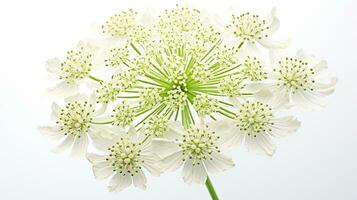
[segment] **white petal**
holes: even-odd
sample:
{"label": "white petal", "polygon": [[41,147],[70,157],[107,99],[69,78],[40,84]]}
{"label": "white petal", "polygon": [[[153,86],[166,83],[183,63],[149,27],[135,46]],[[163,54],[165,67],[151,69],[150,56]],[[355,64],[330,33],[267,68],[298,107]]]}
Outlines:
{"label": "white petal", "polygon": [[292,101],[294,105],[297,105],[307,111],[311,111],[318,110],[322,109],[325,105],[325,104],[322,99],[316,97],[304,91],[296,91],[292,96]]}
{"label": "white petal", "polygon": [[66,98],[65,97],[65,102],[76,102],[74,101],[81,102],[87,101],[89,100],[87,96],[87,95],[79,93],[75,93],[77,94],[70,96]]}
{"label": "white petal", "polygon": [[185,129],[182,126],[178,121],[168,121],[168,126],[171,132],[179,137],[183,135],[185,133]]}
{"label": "white petal", "polygon": [[276,19],[276,14],[277,10],[276,7],[273,7],[268,14],[267,19],[267,21],[268,23],[272,23],[274,19],[275,17]]}
{"label": "white petal", "polygon": [[131,139],[137,139],[137,132],[134,126],[128,126],[127,129],[127,134],[132,137],[134,137]]}
{"label": "white petal", "polygon": [[314,91],[310,92],[312,93],[319,96],[323,97],[332,94],[334,92],[337,82],[338,79],[335,77],[327,77],[329,78],[325,78],[325,80],[318,80],[318,82],[316,82],[314,88],[315,86]]}
{"label": "white petal", "polygon": [[191,159],[190,159],[186,161],[183,167],[183,169],[182,174],[184,182],[189,184],[193,183],[204,184],[206,180],[207,177],[207,173],[202,162],[199,164],[193,165]]}
{"label": "white petal", "polygon": [[47,89],[46,91],[47,95],[51,96],[52,97],[66,97],[71,96],[79,92],[79,88],[78,84],[74,83],[69,84],[64,81],[62,81],[55,86]]}
{"label": "white petal", "polygon": [[297,131],[301,124],[300,121],[297,120],[296,117],[291,116],[287,116],[285,117],[277,118],[273,120],[274,125],[272,125],[269,127],[273,130],[272,131],[271,135],[277,137],[283,137],[291,134]]}
{"label": "white petal", "polygon": [[182,159],[182,152],[180,151],[175,153],[174,153],[168,156],[161,160],[162,166],[163,169],[169,171],[174,171],[178,169],[182,164],[183,163]]}
{"label": "white petal", "polygon": [[105,162],[106,160],[106,156],[94,154],[95,153],[87,153],[86,156],[89,162],[93,163],[91,164],[96,164],[101,162]]}
{"label": "white petal", "polygon": [[220,120],[214,121],[208,124],[209,128],[214,131],[216,135],[220,137],[219,141],[218,141],[220,145],[221,145],[224,147],[230,147],[234,145],[239,145],[236,143],[240,142],[237,140],[237,136],[242,135],[238,132],[239,128],[238,130],[235,125],[233,120],[229,120],[225,119],[226,120]]}
{"label": "white petal", "polygon": [[212,160],[208,159],[204,161],[205,166],[208,172],[213,173],[221,172],[229,169],[235,166],[235,165],[231,158],[229,158],[219,153],[212,153]]}
{"label": "white petal", "polygon": [[161,169],[159,165],[159,161],[160,159],[157,155],[150,153],[152,154],[142,154],[140,158],[144,160],[144,163],[142,165],[151,175],[155,176],[159,176],[161,173]]}
{"label": "white petal", "polygon": [[111,131],[108,127],[103,126],[99,128],[97,127],[92,127],[92,130],[89,134],[95,147],[100,150],[105,151],[109,148],[108,147],[112,146],[118,138],[118,135],[116,135],[113,133]]}
{"label": "white petal", "polygon": [[57,126],[41,126],[39,127],[38,128],[38,129],[42,135],[51,139],[58,139],[63,137],[64,135],[60,132],[60,128]]}
{"label": "white petal", "polygon": [[290,42],[290,40],[277,40],[273,39],[270,37],[266,38],[263,38],[257,41],[260,43],[260,44],[266,48],[275,49],[283,49],[289,46]]}
{"label": "white petal", "polygon": [[223,135],[224,134],[227,132],[231,132],[231,129],[235,126],[234,123],[235,123],[234,120],[226,119],[224,120],[217,120],[210,123],[208,123],[208,127],[212,130],[216,132],[218,135],[218,133]]}
{"label": "white petal", "polygon": [[111,179],[109,183],[108,190],[111,192],[117,192],[121,191],[126,188],[130,186],[132,183],[132,179],[130,175],[126,175],[124,176],[119,173],[116,173]]}
{"label": "white petal", "polygon": [[168,130],[167,131],[162,137],[164,139],[170,140],[174,140],[179,138],[183,136],[180,134],[178,134],[178,132],[170,127],[171,126],[168,126]]}
{"label": "white petal", "polygon": [[191,159],[188,159],[184,164],[182,172],[182,175],[184,182],[189,183],[189,184],[192,183],[193,179],[193,164]]}
{"label": "white petal", "polygon": [[71,135],[67,135],[66,137],[61,144],[60,144],[52,150],[53,152],[58,153],[63,151],[71,147],[73,143],[75,138],[74,136],[70,134]]}
{"label": "white petal", "polygon": [[57,118],[59,115],[61,111],[61,109],[59,105],[55,102],[53,102],[51,106],[52,110],[52,117],[56,119],[57,121]]}
{"label": "white petal", "polygon": [[[107,108],[108,104],[101,104],[99,108],[100,109],[98,109],[93,113],[93,117],[94,117],[104,114]],[[95,104],[96,103],[92,104],[95,105]]]}
{"label": "white petal", "polygon": [[152,9],[145,9],[145,10],[140,18],[140,20],[139,20],[141,24],[148,25],[153,25],[155,22],[155,18],[151,10]]}
{"label": "white petal", "polygon": [[142,171],[143,170],[139,170],[139,172],[134,174],[133,179],[134,186],[139,188],[143,190],[147,189],[146,188],[147,179],[145,175]]}
{"label": "white petal", "polygon": [[278,18],[277,17],[273,17],[272,20],[271,25],[270,23],[269,30],[265,33],[269,36],[268,37],[275,34],[278,30],[280,26],[280,22]]}
{"label": "white petal", "polygon": [[93,165],[93,173],[95,177],[95,179],[99,180],[103,180],[109,177],[114,173],[113,169],[110,165],[110,163],[106,162],[103,162]]}
{"label": "white petal", "polygon": [[48,60],[47,60],[46,64],[46,68],[48,72],[55,74],[60,74],[61,72],[60,67],[61,63],[60,65],[61,61],[57,58],[53,58]]}
{"label": "white petal", "polygon": [[202,162],[199,163],[201,164],[197,164],[192,167],[193,168],[192,172],[193,176],[193,182],[196,183],[200,184],[204,184],[207,178],[207,173],[205,168]]}
{"label": "white petal", "polygon": [[227,136],[227,139],[221,144],[225,147],[241,146],[243,143],[245,139],[245,134],[240,132],[239,128],[235,128],[237,129],[233,129],[231,135],[232,135],[229,140]]}
{"label": "white petal", "polygon": [[256,137],[251,136],[247,136],[246,139],[245,143],[248,150],[256,153],[259,154],[271,156],[275,153],[276,147],[274,143],[269,136],[263,133],[259,134],[257,134]]}
{"label": "white petal", "polygon": [[177,143],[170,141],[158,139],[154,139],[152,142],[153,147],[153,151],[162,158],[172,154],[176,152],[180,151],[180,148],[179,148]]}
{"label": "white petal", "polygon": [[86,134],[84,134],[79,137],[76,137],[73,145],[72,150],[70,157],[72,158],[76,158],[85,156],[87,152],[88,144],[88,135]]}
{"label": "white petal", "polygon": [[327,62],[326,60],[322,60],[319,62],[314,66],[313,67],[315,71],[315,73],[321,73],[319,72],[323,71],[327,69]]}

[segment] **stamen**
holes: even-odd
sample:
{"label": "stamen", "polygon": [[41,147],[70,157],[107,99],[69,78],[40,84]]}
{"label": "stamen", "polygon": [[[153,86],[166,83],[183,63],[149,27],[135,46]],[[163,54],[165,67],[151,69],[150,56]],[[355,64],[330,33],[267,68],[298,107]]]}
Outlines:
{"label": "stamen", "polygon": [[294,93],[298,90],[309,91],[313,90],[313,86],[315,82],[316,81],[312,78],[315,72],[312,68],[309,67],[307,62],[298,59],[286,57],[286,58],[280,61],[279,61],[278,65],[273,71],[279,74],[279,81],[276,86],[280,86],[284,88],[288,91],[292,90],[293,94]]}
{"label": "stamen", "polygon": [[197,95],[193,100],[193,105],[198,115],[201,116],[211,115],[213,113],[218,111],[218,100],[213,98],[211,98],[206,95]]}
{"label": "stamen", "polygon": [[108,149],[110,153],[107,158],[107,162],[109,162],[114,169],[114,170],[118,172],[123,176],[132,176],[137,173],[141,170],[141,167],[144,162],[141,158],[141,148],[142,148],[140,143],[135,143],[126,138],[121,138],[118,142]]}
{"label": "stamen", "polygon": [[137,13],[131,9],[128,9],[130,10],[119,12],[121,13],[116,14],[108,19],[102,27],[102,30],[104,34],[108,34],[112,36],[113,37],[117,37],[126,36],[132,29],[135,25],[135,20]]}
{"label": "stamen", "polygon": [[62,75],[58,78],[62,79],[66,79],[64,80],[69,83],[73,83],[75,80],[82,79],[87,76],[88,76],[90,72],[92,69],[92,54],[88,53],[86,49],[83,47],[78,48],[80,49],[68,51],[67,54],[66,58],[61,64],[60,68],[64,75]]}
{"label": "stamen", "polygon": [[209,159],[212,159],[211,154],[214,152],[220,152],[220,151],[216,143],[218,142],[219,137],[215,135],[215,133],[207,128],[207,127],[202,128],[204,129],[193,128],[189,128],[186,132],[182,137],[181,141],[179,143],[179,147],[182,149],[182,153],[185,159],[191,159],[193,163],[193,165],[197,165],[198,164],[202,161]]}
{"label": "stamen", "polygon": [[236,126],[240,128],[240,130],[246,134],[250,135],[254,137],[258,134],[271,131],[269,127],[267,126],[272,125],[272,123],[273,115],[271,107],[269,105],[259,102],[260,101],[254,102],[249,102],[249,101],[244,103],[239,106],[239,112],[236,117],[237,122]]}
{"label": "stamen", "polygon": [[124,100],[123,102],[117,105],[113,110],[114,114],[111,116],[113,119],[113,125],[124,127],[131,124],[134,121],[136,112],[135,113],[135,109],[130,107]]}
{"label": "stamen", "polygon": [[82,103],[75,101],[76,102],[71,102],[66,105],[64,109],[61,109],[58,121],[56,123],[60,126],[60,130],[63,131],[65,135],[71,134],[72,135],[78,137],[88,132],[90,127],[90,122],[92,121],[91,114],[94,112],[93,105],[89,103],[86,101]]}
{"label": "stamen", "polygon": [[234,15],[232,15],[233,21],[226,27],[232,29],[234,35],[242,40],[247,41],[253,42],[254,40],[261,39],[264,37],[269,37],[266,33],[266,31],[270,28],[267,24],[266,20],[260,18],[259,15],[253,14],[252,14],[248,12],[242,14],[238,16]]}

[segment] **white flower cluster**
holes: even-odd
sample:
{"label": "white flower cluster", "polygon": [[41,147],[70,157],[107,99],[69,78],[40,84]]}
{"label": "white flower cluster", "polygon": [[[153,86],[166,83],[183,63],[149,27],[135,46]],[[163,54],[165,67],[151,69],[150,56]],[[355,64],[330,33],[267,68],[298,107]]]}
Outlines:
{"label": "white flower cluster", "polygon": [[299,50],[294,56],[284,52],[289,43],[274,37],[280,25],[274,9],[266,16],[251,13],[235,14],[222,30],[215,24],[204,19],[209,19],[198,10],[180,6],[177,6],[152,19],[153,23],[148,24],[141,22],[140,14],[133,10],[122,11],[109,18],[99,30],[100,37],[80,43],[75,49],[71,50],[61,59],[57,58],[51,59],[47,62],[48,72],[56,76],[60,83],[49,89],[49,93],[64,98],[64,104],[52,103],[54,125],[38,127],[43,134],[52,138],[62,140],[56,151],[71,149],[71,156],[86,156],[93,165],[94,176],[98,179],[109,179],[109,191],[120,191],[132,185],[144,189],[147,182],[147,173],[157,176],[166,171],[172,171],[182,168],[182,179],[188,183],[210,184],[208,173],[222,172],[235,166],[234,162],[224,153],[227,148],[243,145],[251,152],[272,156],[276,149],[273,139],[290,135],[296,132],[301,123],[294,117],[286,114],[292,106],[308,110],[315,110],[324,106],[322,99],[334,91],[337,79],[328,74],[326,62]]}

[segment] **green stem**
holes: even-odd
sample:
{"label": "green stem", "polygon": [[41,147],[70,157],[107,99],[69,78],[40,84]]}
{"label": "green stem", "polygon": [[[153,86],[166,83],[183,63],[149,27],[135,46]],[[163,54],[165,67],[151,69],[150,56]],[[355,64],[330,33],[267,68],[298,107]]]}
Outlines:
{"label": "green stem", "polygon": [[100,83],[101,83],[103,82],[104,81],[91,75],[89,75],[89,78]]}
{"label": "green stem", "polygon": [[113,122],[114,121],[100,122],[95,122],[93,121],[90,123],[95,124],[112,124]]}
{"label": "green stem", "polygon": [[140,52],[133,43],[130,43],[131,47],[140,55],[142,54]]}
{"label": "green stem", "polygon": [[205,184],[208,191],[210,195],[212,200],[219,200],[219,199],[215,190],[209,177],[207,175],[207,178]]}

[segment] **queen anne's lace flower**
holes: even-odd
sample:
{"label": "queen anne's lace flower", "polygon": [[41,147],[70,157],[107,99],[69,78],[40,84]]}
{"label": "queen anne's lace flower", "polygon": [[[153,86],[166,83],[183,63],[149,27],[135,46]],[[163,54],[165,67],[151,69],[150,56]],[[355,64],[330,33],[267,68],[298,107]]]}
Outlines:
{"label": "queen anne's lace flower", "polygon": [[236,76],[230,75],[232,76],[228,76],[221,80],[221,81],[219,84],[219,89],[223,95],[225,95],[229,97],[236,97],[241,95],[242,93],[243,88],[244,90],[245,85],[242,78],[238,76]]}
{"label": "queen anne's lace flower", "polygon": [[240,145],[244,143],[248,150],[251,151],[271,156],[274,154],[276,148],[274,143],[272,140],[273,137],[281,137],[289,135],[295,132],[300,126],[300,122],[296,118],[291,116],[281,117],[276,116],[275,110],[269,105],[260,101],[247,101],[236,107],[238,108],[235,118],[223,121],[217,121],[210,124],[210,127],[220,135],[224,135],[226,137],[223,142],[226,146]]}
{"label": "queen anne's lace flower", "polygon": [[102,82],[100,86],[97,88],[96,93],[97,102],[100,103],[106,103],[115,101],[117,98],[118,93],[119,95],[119,90],[116,89],[113,85],[113,83],[109,82]]}
{"label": "queen anne's lace flower", "polygon": [[130,107],[125,101],[116,106],[113,110],[113,115],[111,116],[113,119],[113,125],[124,127],[129,125],[133,122],[136,113],[135,108]]}
{"label": "queen anne's lace flower", "polygon": [[127,35],[135,26],[135,18],[137,14],[137,12],[136,12],[131,9],[130,10],[124,11],[121,12],[114,15],[108,20],[105,23],[102,27],[103,34],[107,34],[113,36],[111,37],[116,37],[127,36]]}
{"label": "queen anne's lace flower", "polygon": [[257,42],[267,48],[286,48],[288,45],[288,41],[277,41],[272,37],[279,28],[280,24],[279,20],[276,18],[275,14],[276,10],[273,8],[268,17],[265,18],[258,15],[248,12],[237,15],[233,14],[231,23],[227,25],[227,28],[230,29],[233,34],[233,36],[237,38],[240,42],[246,42],[253,43]]}
{"label": "queen anne's lace flower", "polygon": [[218,111],[219,110],[218,105],[218,100],[213,98],[211,98],[206,95],[197,95],[193,100],[193,105],[199,116],[211,115],[213,113]]}
{"label": "queen anne's lace flower", "polygon": [[160,139],[153,141],[159,156],[163,157],[162,164],[163,168],[170,171],[174,171],[183,165],[182,173],[183,179],[186,183],[199,183],[203,184],[206,180],[207,176],[207,172],[214,173],[224,171],[234,167],[234,164],[232,160],[221,153],[221,146],[220,146],[222,138],[216,135],[214,131],[210,130],[207,125],[206,125],[184,129],[179,126],[175,128],[177,134],[170,140]]}
{"label": "queen anne's lace flower", "polygon": [[[66,96],[89,91],[95,94],[88,99],[80,95],[65,99],[66,105],[61,107],[54,103],[52,107],[55,125],[40,127],[41,132],[54,138],[64,138],[57,151],[72,147],[72,155],[85,155],[88,144],[92,144],[97,150],[104,151],[103,155],[88,153],[87,158],[93,165],[93,172],[97,179],[109,179],[109,191],[120,191],[132,185],[142,189],[146,188],[146,171],[155,176],[166,170],[171,171],[182,167],[182,175],[185,183],[205,183],[214,198],[214,189],[207,174],[227,170],[234,166],[233,160],[223,155],[224,148],[243,144],[251,151],[270,156],[276,151],[272,138],[289,135],[297,131],[301,123],[293,116],[281,117],[279,112],[293,105],[309,108],[321,107],[320,98],[330,94],[334,91],[336,80],[326,73],[326,62],[318,60],[299,51],[296,56],[275,56],[273,49],[281,50],[287,46],[287,41],[276,41],[274,35],[279,27],[279,22],[275,15],[275,9],[266,17],[250,13],[234,14],[228,25],[222,30],[199,10],[177,5],[172,9],[168,9],[155,19],[147,15],[141,16],[133,10],[121,11],[109,18],[101,27],[101,38],[92,40],[88,43],[80,43],[77,48],[69,51],[64,59],[52,59],[47,62],[47,70],[62,82],[49,90],[62,96]],[[265,54],[261,51],[264,47],[270,49],[271,62],[265,58]]]}
{"label": "queen anne's lace flower", "polygon": [[93,67],[93,59],[95,51],[95,47],[83,42],[80,42],[75,49],[68,51],[66,57],[62,61],[58,58],[54,58],[47,61],[47,71],[53,75],[57,79],[61,81],[54,87],[48,89],[48,93],[51,95],[59,95],[65,97],[74,95],[79,92],[79,87],[78,83],[84,79],[89,77],[91,71]]}
{"label": "queen anne's lace flower", "polygon": [[124,48],[114,48],[110,49],[109,53],[108,58],[104,60],[106,66],[117,67],[124,63],[129,61],[129,58],[130,54],[129,50],[127,46],[122,47]]}
{"label": "queen anne's lace flower", "polygon": [[146,140],[142,137],[138,136],[133,128],[130,128],[129,133],[120,133],[116,132],[110,136],[93,138],[98,149],[106,153],[101,155],[90,153],[86,154],[88,159],[93,165],[93,171],[95,178],[100,180],[110,178],[108,189],[111,191],[120,191],[132,185],[141,189],[145,189],[146,187],[147,179],[144,170],[155,176],[159,176],[161,172],[160,168],[158,166],[159,157],[152,152],[151,144],[151,140]]}
{"label": "queen anne's lace flower", "polygon": [[272,83],[267,86],[276,94],[272,97],[282,104],[287,104],[290,106],[296,105],[305,109],[310,110],[318,109],[324,106],[322,99],[322,97],[329,95],[334,91],[337,80],[337,78],[328,74],[326,61],[317,59],[313,56],[307,55],[300,49],[295,57],[281,57],[273,59],[274,61],[274,67],[271,74]]}
{"label": "queen anne's lace flower", "polygon": [[89,143],[88,136],[91,137],[96,134],[98,130],[98,126],[91,123],[95,117],[102,114],[105,110],[105,106],[102,106],[100,109],[96,110],[95,105],[95,100],[93,96],[89,99],[83,95],[77,95],[75,96],[69,97],[64,101],[66,102],[65,106],[61,107],[56,103],[52,103],[52,118],[55,122],[55,125],[49,126],[43,126],[39,127],[40,132],[44,135],[54,139],[63,139],[61,144],[57,146],[54,150],[56,152],[60,152],[69,148],[73,149],[72,150],[71,155],[73,157],[83,156],[87,151],[87,147]]}

